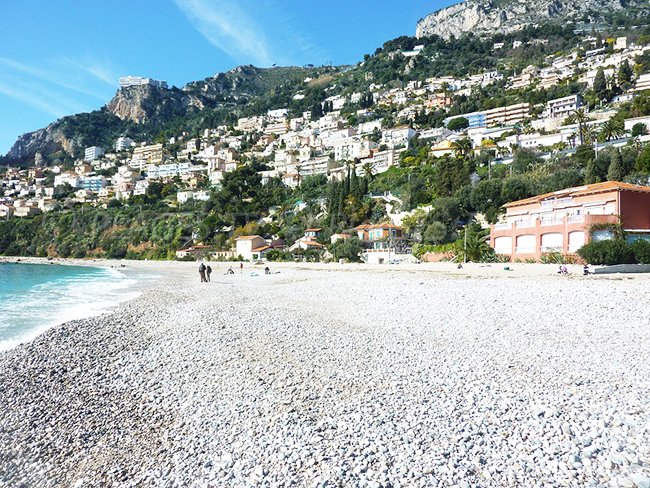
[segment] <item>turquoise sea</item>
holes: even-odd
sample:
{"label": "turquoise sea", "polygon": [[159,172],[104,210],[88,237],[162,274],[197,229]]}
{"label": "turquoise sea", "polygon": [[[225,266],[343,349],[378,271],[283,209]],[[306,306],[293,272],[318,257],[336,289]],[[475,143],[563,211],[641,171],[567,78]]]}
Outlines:
{"label": "turquoise sea", "polygon": [[118,269],[42,264],[0,263],[0,351],[7,350],[19,344],[30,340],[54,325],[68,321],[100,314],[112,306],[137,295],[133,290],[134,281]]}

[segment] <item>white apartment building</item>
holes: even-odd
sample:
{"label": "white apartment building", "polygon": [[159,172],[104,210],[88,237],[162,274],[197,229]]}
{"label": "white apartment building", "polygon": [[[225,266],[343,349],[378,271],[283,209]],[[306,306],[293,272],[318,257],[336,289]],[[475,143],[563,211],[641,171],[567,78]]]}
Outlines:
{"label": "white apartment building", "polygon": [[357,136],[338,140],[334,144],[335,161],[341,161],[352,160],[356,158],[366,157],[370,155],[370,151],[378,146],[378,144],[372,141],[364,140]]}
{"label": "white apartment building", "polygon": [[398,128],[387,129],[382,132],[382,143],[387,145],[392,148],[396,146],[401,145],[408,146],[410,140],[416,135],[416,131],[409,127],[400,127]]}
{"label": "white apartment building", "polygon": [[68,184],[73,188],[79,188],[80,186],[81,179],[79,175],[75,173],[70,172],[66,172],[55,176],[53,186],[56,187]]}
{"label": "white apartment building", "polygon": [[642,74],[637,78],[635,86],[633,90],[635,92],[639,92],[647,90],[650,90],[650,73],[644,73],[646,74]]}
{"label": "white apartment building", "polygon": [[159,178],[163,179],[190,174],[192,168],[192,164],[188,162],[184,163],[173,163],[158,165],[148,165],[146,172],[148,179],[155,179]]}
{"label": "white apartment building", "polygon": [[582,97],[578,94],[548,101],[546,111],[548,117],[556,119],[559,118],[565,118],[571,115],[576,110],[582,106]]}
{"label": "white apartment building", "polygon": [[132,145],[135,144],[133,140],[127,137],[119,137],[116,142],[115,144],[115,148],[116,152],[118,152],[131,149]]}
{"label": "white apartment building", "polygon": [[93,161],[101,157],[105,152],[103,148],[97,146],[93,146],[85,149],[84,154],[84,160],[87,161]]}
{"label": "white apartment building", "polygon": [[123,88],[133,86],[139,86],[148,85],[161,88],[167,88],[168,86],[166,81],[156,80],[155,79],[137,76],[126,76],[119,78],[119,86]]}
{"label": "white apartment building", "polygon": [[289,125],[286,119],[282,119],[277,122],[270,123],[265,126],[263,130],[263,134],[281,135],[286,134],[289,130]]}

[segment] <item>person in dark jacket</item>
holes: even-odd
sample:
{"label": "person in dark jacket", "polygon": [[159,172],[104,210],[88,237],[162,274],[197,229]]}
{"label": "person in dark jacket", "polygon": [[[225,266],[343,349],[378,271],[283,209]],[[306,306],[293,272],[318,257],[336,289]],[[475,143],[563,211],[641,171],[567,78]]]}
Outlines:
{"label": "person in dark jacket", "polygon": [[206,268],[206,274],[207,282],[210,282],[210,277],[212,272],[212,268],[208,265]]}
{"label": "person in dark jacket", "polygon": [[206,275],[206,265],[205,267],[204,263],[201,263],[199,267],[199,271],[201,283],[206,282],[207,282]]}

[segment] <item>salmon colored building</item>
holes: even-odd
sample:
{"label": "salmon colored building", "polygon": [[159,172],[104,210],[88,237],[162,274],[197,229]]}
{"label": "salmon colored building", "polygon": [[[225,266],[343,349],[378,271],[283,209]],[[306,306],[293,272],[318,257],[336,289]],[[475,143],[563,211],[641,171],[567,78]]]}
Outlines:
{"label": "salmon colored building", "polygon": [[491,226],[490,243],[497,254],[509,255],[513,259],[540,259],[543,254],[555,252],[566,254],[572,254],[592,239],[606,239],[612,237],[607,230],[590,233],[593,224],[620,223],[629,234],[650,235],[650,187],[612,181],[565,189],[505,204],[506,213],[504,222]]}

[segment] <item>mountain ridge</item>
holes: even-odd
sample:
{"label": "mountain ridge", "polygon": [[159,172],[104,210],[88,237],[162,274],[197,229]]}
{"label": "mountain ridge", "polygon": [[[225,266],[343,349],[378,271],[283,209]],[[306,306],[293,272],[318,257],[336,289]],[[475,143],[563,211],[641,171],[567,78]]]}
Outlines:
{"label": "mountain ridge", "polygon": [[489,33],[509,33],[539,22],[585,20],[593,21],[598,20],[603,12],[609,12],[631,7],[642,7],[645,0],[530,0],[526,1],[516,0],[466,0],[431,13],[420,20],[416,27],[416,37],[419,38],[436,35],[447,39],[453,36],[457,37],[471,33],[478,35]]}

